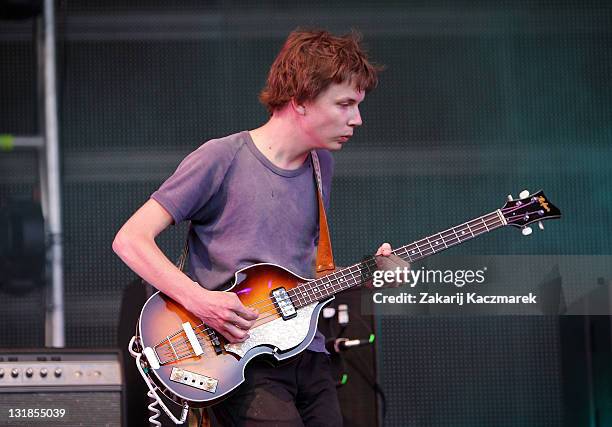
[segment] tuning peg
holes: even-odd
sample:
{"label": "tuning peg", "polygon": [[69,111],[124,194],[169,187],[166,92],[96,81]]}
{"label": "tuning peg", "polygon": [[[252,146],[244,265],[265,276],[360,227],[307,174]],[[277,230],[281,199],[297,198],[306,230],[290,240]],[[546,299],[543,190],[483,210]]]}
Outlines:
{"label": "tuning peg", "polygon": [[532,229],[531,227],[525,226],[527,227],[523,227],[521,231],[524,236],[527,236],[531,234],[533,230]]}
{"label": "tuning peg", "polygon": [[513,197],[510,193],[508,196],[507,194],[507,200],[509,201],[513,201]]}
{"label": "tuning peg", "polygon": [[519,197],[519,198],[524,199],[528,197],[529,197],[530,193],[528,190],[524,190],[520,192]]}
{"label": "tuning peg", "polygon": [[540,230],[544,230],[544,226],[542,222],[540,220],[538,223],[538,226]]}

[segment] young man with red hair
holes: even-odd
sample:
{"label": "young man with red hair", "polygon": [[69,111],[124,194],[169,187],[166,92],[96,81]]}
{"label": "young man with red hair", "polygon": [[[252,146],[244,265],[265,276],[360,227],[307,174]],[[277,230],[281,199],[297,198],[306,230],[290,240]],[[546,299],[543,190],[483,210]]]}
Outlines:
{"label": "young man with red hair", "polygon": [[[145,280],[178,302],[232,343],[244,341],[258,316],[258,311],[243,305],[235,294],[216,291],[224,284],[231,280],[236,270],[257,263],[279,264],[303,277],[312,277],[318,237],[318,208],[317,189],[310,153],[315,150],[319,158],[324,204],[328,207],[333,167],[331,152],[340,150],[362,123],[359,107],[367,92],[376,86],[378,68],[369,62],[355,33],[337,37],[325,31],[296,31],[291,33],[271,67],[266,86],[259,97],[271,115],[269,120],[259,128],[208,141],[184,159],[176,171],[124,225],[116,236],[113,247],[124,262]],[[212,408],[222,425],[331,426],[341,425],[342,419],[322,335],[317,333],[307,350],[279,367],[257,359],[247,365],[245,382],[229,398]],[[188,275],[180,271],[161,251],[155,242],[155,237],[168,226],[185,220],[191,221]],[[383,244],[376,253],[388,257],[391,251],[389,244]]]}

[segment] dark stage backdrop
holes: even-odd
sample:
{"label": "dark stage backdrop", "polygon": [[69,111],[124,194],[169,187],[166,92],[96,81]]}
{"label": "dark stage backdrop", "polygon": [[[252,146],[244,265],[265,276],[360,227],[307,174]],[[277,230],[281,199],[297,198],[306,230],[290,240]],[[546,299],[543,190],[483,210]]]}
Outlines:
{"label": "dark stage backdrop", "polygon": [[[366,97],[362,110],[364,125],[342,153],[338,153],[331,209],[332,236],[339,264],[345,265],[373,252],[383,240],[397,246],[500,207],[507,193],[543,188],[563,211],[564,219],[529,241],[511,230],[502,230],[453,250],[455,254],[556,254],[611,255],[612,247],[607,231],[612,224],[612,84],[612,11],[608,2],[562,1],[438,1],[309,3],[268,1],[139,1],[129,2],[91,0],[58,3],[58,86],[63,170],[66,316],[67,346],[104,347],[114,346],[122,290],[135,277],[111,252],[112,237],[123,222],[176,167],[183,156],[208,139],[259,126],[268,116],[256,99],[270,64],[288,32],[298,26],[325,27],[337,32],[360,29],[373,59],[386,66],[378,89]],[[562,378],[558,319],[539,317],[458,318],[460,317],[379,317],[378,322],[378,375],[387,397],[386,425],[485,426],[559,425],[563,421]],[[0,21],[0,133],[38,134],[35,55],[31,23]],[[3,295],[0,307],[0,345],[4,347],[43,346],[44,290],[21,297]],[[34,194],[38,180],[35,151],[0,152],[0,203],[12,196]],[[171,257],[178,256],[186,230],[182,225],[164,234],[159,241]]]}

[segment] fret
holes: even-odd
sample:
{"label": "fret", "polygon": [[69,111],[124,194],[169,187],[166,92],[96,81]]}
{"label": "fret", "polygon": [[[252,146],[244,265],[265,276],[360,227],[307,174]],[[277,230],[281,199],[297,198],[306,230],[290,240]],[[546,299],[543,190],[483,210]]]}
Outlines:
{"label": "fret", "polygon": [[[396,249],[393,253],[411,262],[424,258],[504,225],[504,219],[498,210],[491,213],[416,241]],[[373,277],[373,273],[377,268],[375,257],[371,257],[361,262],[355,264],[310,282],[305,283],[293,290],[290,294],[297,306],[301,307],[327,298],[339,292],[361,284]]]}
{"label": "fret", "polygon": [[321,297],[322,293],[319,288],[320,284],[319,286],[316,281],[314,283],[313,281],[313,286],[312,288],[315,299],[318,299],[316,293],[317,292],[319,293],[319,297],[320,295]]}
{"label": "fret", "polygon": [[442,233],[446,247],[447,248],[452,246],[458,243],[460,241],[459,240],[456,234],[453,229],[450,229],[443,232]]}
{"label": "fret", "polygon": [[438,236],[439,234],[441,240],[445,247],[445,249],[449,247],[447,246],[444,238],[441,233],[438,233]]}
{"label": "fret", "polygon": [[482,221],[485,226],[485,227],[488,233],[489,230],[490,231],[488,226],[485,220],[483,219],[485,218],[481,218]]}
{"label": "fret", "polygon": [[[422,254],[419,247],[417,246],[419,245],[415,245],[416,248],[419,254],[419,256],[423,257],[422,256]],[[413,249],[412,251],[413,255],[416,255],[416,251]]]}
{"label": "fret", "polygon": [[[302,306],[305,304],[302,304],[302,297],[300,293],[298,292],[297,291],[294,295],[289,297],[294,306]],[[271,299],[273,302],[274,304],[274,301],[271,297]],[[295,297],[295,301],[294,299]]]}
{"label": "fret", "polygon": [[431,243],[429,240],[429,237],[426,237],[425,239],[429,245],[433,252],[434,253],[436,252]]}
{"label": "fret", "polygon": [[[342,276],[338,279],[338,286],[342,289],[344,285],[345,282],[346,284],[346,277],[344,275],[340,275]],[[335,284],[334,286],[334,291],[335,289]]]}
{"label": "fret", "polygon": [[461,241],[461,240],[456,231],[456,228],[458,227],[453,227],[452,230],[456,237],[458,241],[459,244]]}
{"label": "fret", "polygon": [[412,262],[413,260],[409,253],[407,249],[405,251],[405,255],[409,262]]}
{"label": "fret", "polygon": [[307,284],[305,287],[304,298],[304,305],[307,305],[314,301],[313,300],[311,293],[312,289],[310,284]]}
{"label": "fret", "polygon": [[471,221],[471,222],[476,224],[473,224],[474,228],[477,230],[475,236],[477,236],[486,232],[486,230],[482,230],[480,225],[478,224],[477,220]]}

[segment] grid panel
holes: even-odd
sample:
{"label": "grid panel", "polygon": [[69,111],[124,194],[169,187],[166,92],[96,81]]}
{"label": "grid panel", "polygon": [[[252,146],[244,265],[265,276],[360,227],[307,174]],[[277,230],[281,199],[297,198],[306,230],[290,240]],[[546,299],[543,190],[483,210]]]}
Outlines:
{"label": "grid panel", "polygon": [[562,399],[559,381],[561,374],[559,351],[559,319],[543,317],[426,317],[398,318],[382,316],[379,320],[378,363],[381,380],[387,399],[386,426],[471,427],[499,426],[503,427],[532,425],[556,427],[562,424]]}
{"label": "grid panel", "polygon": [[37,118],[37,98],[36,87],[37,83],[36,52],[34,44],[30,41],[4,41],[0,39],[0,59],[2,63],[0,67],[0,92],[1,96],[0,109],[0,134],[32,135],[36,133],[38,127]]}
{"label": "grid panel", "polygon": [[214,41],[122,41],[107,43],[92,42],[70,43],[66,46],[68,61],[64,103],[64,146],[67,151],[105,147],[110,150],[120,150],[126,147],[161,150],[183,146],[192,147],[199,141],[230,133],[239,128],[253,127],[267,118],[265,110],[257,105],[257,95],[265,81],[266,68],[272,58],[265,41],[227,41],[222,39]]}
{"label": "grid panel", "polygon": [[[123,223],[139,205],[143,203],[156,187],[156,183],[146,183],[121,182],[117,183],[80,183],[68,184],[64,186],[66,204],[73,207],[64,214],[66,242],[65,251],[66,336],[67,346],[82,347],[111,347],[115,345],[123,289],[136,277],[112,251],[111,246],[114,236]],[[167,255],[172,260],[176,260],[182,249],[186,235],[186,225],[171,227],[159,237],[158,242]],[[134,311],[140,311],[141,307],[134,307]]]}
{"label": "grid panel", "polygon": [[[359,144],[392,164],[396,153],[423,149],[436,155],[423,165],[407,163],[399,175],[381,175],[374,169],[368,177],[342,163],[340,154],[332,201],[332,231],[339,263],[351,262],[372,251],[384,240],[402,244],[497,207],[506,192],[542,186],[567,215],[563,223],[541,238],[525,242],[519,234],[501,231],[456,249],[460,253],[563,253],[610,254],[611,244],[601,230],[612,223],[611,175],[608,169],[612,95],[607,81],[612,65],[610,32],[567,31],[562,22],[547,21],[550,28],[543,34],[523,20],[522,2],[503,2],[509,14],[476,14],[486,25],[501,24],[495,33],[479,34],[467,17],[463,31],[433,33],[364,34],[374,60],[387,66],[379,88],[369,96],[363,107],[365,126],[347,148]],[[65,162],[89,152],[96,164],[102,149],[119,155],[130,150],[162,158],[167,150],[188,151],[201,141],[260,124],[267,116],[255,98],[265,79],[266,70],[282,41],[278,38],[225,39],[222,31],[217,39],[160,41],[105,41],[63,40],[60,70],[62,143]],[[561,420],[557,325],[547,319],[393,319],[381,321],[378,341],[383,352],[379,372],[389,399],[389,423],[403,426],[408,415],[416,425],[456,425],[459,418],[467,425],[554,425]],[[121,289],[134,277],[110,251],[111,238],[124,220],[162,180],[148,177],[133,180],[80,176],[64,181],[67,345],[99,347],[114,346]],[[421,171],[452,163],[458,151],[492,149],[505,154],[507,163],[476,157],[473,162],[441,175]],[[27,87],[32,72],[27,62],[16,70],[2,63],[1,89],[17,102],[11,74],[18,72],[17,87]],[[28,103],[15,113],[4,108],[0,115],[14,132],[33,129]],[[179,228],[161,238],[168,255],[179,254],[185,232]],[[534,15],[559,8],[580,11],[578,3],[529,2]],[[22,299],[19,314],[33,313],[35,321],[42,319],[40,300]],[[80,9],[107,13],[114,3],[88,2]],[[9,56],[24,57],[25,45],[0,45]],[[411,9],[395,3],[410,29]],[[418,2],[411,2],[430,14],[449,13]],[[26,344],[40,342],[40,328],[22,341]],[[384,29],[390,15],[376,15],[376,26]],[[142,2],[143,10],[161,8],[159,2]],[[461,2],[488,11],[485,2]],[[412,365],[423,367],[423,372],[401,372]],[[210,5],[222,9],[237,6],[239,2]],[[35,330],[23,322],[13,322],[29,331]],[[402,391],[412,385],[410,399]],[[576,194],[585,199],[576,205]]]}

